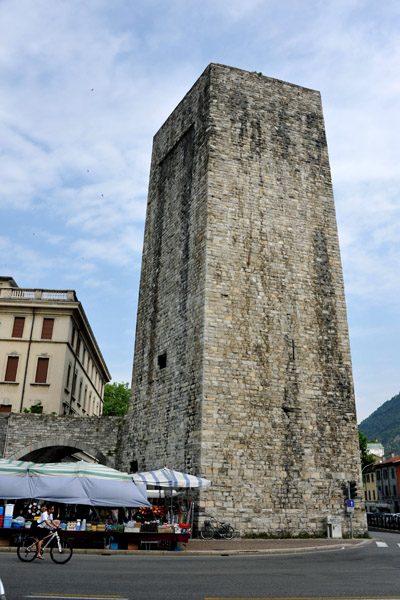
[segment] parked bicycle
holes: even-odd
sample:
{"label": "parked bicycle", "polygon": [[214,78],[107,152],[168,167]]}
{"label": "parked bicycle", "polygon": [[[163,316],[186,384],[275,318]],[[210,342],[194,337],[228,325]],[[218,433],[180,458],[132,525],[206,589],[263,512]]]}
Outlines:
{"label": "parked bicycle", "polygon": [[[68,540],[63,539],[59,536],[58,529],[43,538],[42,554],[46,548],[49,547],[51,559],[58,564],[64,564],[71,559],[73,552],[72,547]],[[31,562],[38,556],[38,545],[39,541],[31,535],[28,535],[21,540],[17,548],[17,554],[20,560],[24,562]]]}
{"label": "parked bicycle", "polygon": [[203,525],[200,531],[200,535],[202,539],[206,540],[210,540],[216,538],[220,538],[230,540],[235,536],[235,531],[233,527],[229,524],[223,521],[219,521],[213,517],[210,517],[205,520]]}

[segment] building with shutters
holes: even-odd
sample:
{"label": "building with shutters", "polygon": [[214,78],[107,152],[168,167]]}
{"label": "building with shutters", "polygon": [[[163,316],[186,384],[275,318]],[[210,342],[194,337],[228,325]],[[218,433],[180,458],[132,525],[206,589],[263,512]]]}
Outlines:
{"label": "building with shutters", "polygon": [[400,511],[400,455],[393,455],[389,458],[376,464],[374,468],[375,472],[378,500],[375,505],[377,512],[394,513],[398,514]]}
{"label": "building with shutters", "polygon": [[0,412],[23,412],[30,411],[61,415],[75,414],[93,416],[102,414],[104,384],[110,381],[110,375],[82,306],[73,290],[26,289],[19,287],[12,277],[0,277]]}

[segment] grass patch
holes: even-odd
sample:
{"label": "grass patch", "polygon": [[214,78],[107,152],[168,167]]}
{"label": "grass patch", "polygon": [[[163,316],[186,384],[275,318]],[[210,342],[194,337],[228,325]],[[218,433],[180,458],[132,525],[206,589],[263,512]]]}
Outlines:
{"label": "grass patch", "polygon": [[[355,535],[354,534],[353,539],[371,539],[371,537],[368,531],[367,531],[362,534]],[[343,534],[343,539],[352,539],[349,534]]]}

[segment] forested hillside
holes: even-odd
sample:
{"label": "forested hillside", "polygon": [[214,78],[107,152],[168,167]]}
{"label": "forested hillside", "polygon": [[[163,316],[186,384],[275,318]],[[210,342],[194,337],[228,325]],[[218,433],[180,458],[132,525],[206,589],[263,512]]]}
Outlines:
{"label": "forested hillside", "polygon": [[390,457],[391,453],[400,454],[400,393],[387,401],[375,411],[366,419],[360,423],[359,430],[371,441],[376,439],[382,443],[385,449],[385,457]]}

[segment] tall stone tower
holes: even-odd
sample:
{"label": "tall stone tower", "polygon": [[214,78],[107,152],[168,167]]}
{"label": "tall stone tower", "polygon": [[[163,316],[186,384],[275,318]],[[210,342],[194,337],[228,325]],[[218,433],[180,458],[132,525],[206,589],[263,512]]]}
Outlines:
{"label": "tall stone tower", "polygon": [[[322,531],[327,515],[341,515],[343,529],[347,530],[342,484],[355,479],[361,488],[358,440],[344,290],[329,163],[320,96],[318,92],[253,73],[211,63],[154,137],[138,309],[128,443],[125,447],[125,465],[136,459],[140,471],[167,465],[209,478],[215,483],[199,496],[200,515],[209,509],[232,522],[242,532]],[[360,500],[353,518],[356,533],[366,529]]]}

